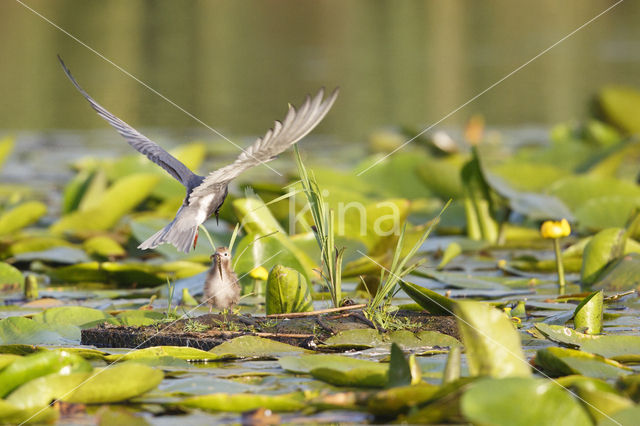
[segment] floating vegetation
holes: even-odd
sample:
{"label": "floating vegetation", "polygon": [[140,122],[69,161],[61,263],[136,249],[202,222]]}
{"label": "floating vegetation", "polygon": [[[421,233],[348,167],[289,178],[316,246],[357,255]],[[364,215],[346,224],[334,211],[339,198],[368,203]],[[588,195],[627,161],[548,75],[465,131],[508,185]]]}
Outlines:
{"label": "floating vegetation", "polygon": [[[483,122],[473,119],[462,142],[444,135],[418,141],[369,168],[411,135],[389,131],[374,134],[372,154],[347,171],[292,155],[286,182],[249,181],[254,191],[232,186],[218,223],[210,219],[200,230],[211,238],[200,240],[192,253],[182,254],[167,246],[144,252],[134,248],[174,215],[184,195],[169,177],[131,155],[108,160],[88,158],[73,164],[75,175],[60,191],[60,208],[38,189],[0,184],[0,423],[75,421],[73,415],[122,421],[149,421],[148,412],[171,420],[201,416],[219,422],[264,420],[294,423],[323,422],[327,414],[343,411],[351,420],[375,422],[505,424],[632,424],[637,420],[640,353],[638,283],[640,273],[639,190],[636,180],[640,144],[629,135],[637,131],[638,94],[608,87],[597,98],[606,122],[590,119],[582,124],[561,124],[553,128],[547,144],[509,144],[484,131]],[[234,311],[210,314],[201,296],[212,247],[230,246],[243,295]],[[208,160],[210,144],[200,142],[183,146],[171,152],[195,170]],[[0,139],[0,165],[12,161],[13,138]]]}

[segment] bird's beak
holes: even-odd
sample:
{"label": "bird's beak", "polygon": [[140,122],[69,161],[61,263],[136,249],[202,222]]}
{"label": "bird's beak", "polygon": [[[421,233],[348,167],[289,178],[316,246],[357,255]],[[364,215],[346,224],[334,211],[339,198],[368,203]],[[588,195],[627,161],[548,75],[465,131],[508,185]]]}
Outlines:
{"label": "bird's beak", "polygon": [[222,271],[222,267],[221,256],[218,254],[216,254],[217,258],[216,260],[217,260],[218,271],[220,275],[221,279],[223,276]]}

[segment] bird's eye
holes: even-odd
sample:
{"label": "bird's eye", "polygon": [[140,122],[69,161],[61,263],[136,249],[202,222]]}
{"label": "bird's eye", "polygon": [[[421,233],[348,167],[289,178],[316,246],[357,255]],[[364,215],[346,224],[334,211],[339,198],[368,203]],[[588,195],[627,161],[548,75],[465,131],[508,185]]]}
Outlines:
{"label": "bird's eye", "polygon": [[228,257],[228,253],[224,253],[224,256],[227,257]]}

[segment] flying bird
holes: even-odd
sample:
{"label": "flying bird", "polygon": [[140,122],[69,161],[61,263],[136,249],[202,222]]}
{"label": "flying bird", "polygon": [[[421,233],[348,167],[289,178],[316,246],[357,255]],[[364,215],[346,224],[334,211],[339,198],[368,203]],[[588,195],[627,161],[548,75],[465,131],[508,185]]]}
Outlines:
{"label": "flying bird", "polygon": [[210,313],[214,306],[218,309],[225,310],[238,303],[240,296],[241,288],[238,282],[238,278],[231,265],[231,255],[226,247],[218,247],[215,253],[211,256],[212,266],[208,272],[205,280],[204,289],[204,295],[206,303],[210,305]]}
{"label": "flying bird", "polygon": [[173,244],[177,249],[186,253],[196,245],[199,226],[214,213],[217,220],[219,211],[227,195],[229,182],[249,168],[270,161],[312,131],[322,120],[334,104],[339,91],[337,88],[324,100],[324,88],[314,97],[307,96],[305,101],[299,109],[289,105],[288,113],[282,122],[276,121],[273,128],[242,152],[233,163],[213,171],[205,177],[193,173],[189,168],[158,145],[98,104],[77,82],[60,57],[58,58],[67,76],[96,112],[114,128],[134,148],[166,171],[186,187],[186,196],[174,219],[162,229],[138,246],[141,249],[152,249],[163,243]]}

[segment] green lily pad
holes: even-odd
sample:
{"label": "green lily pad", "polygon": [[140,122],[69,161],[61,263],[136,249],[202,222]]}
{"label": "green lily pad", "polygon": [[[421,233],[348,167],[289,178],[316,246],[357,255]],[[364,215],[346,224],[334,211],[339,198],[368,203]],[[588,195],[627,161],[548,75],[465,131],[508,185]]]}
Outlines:
{"label": "green lily pad", "polygon": [[64,342],[64,338],[49,326],[24,317],[9,317],[4,319],[0,320],[0,344],[4,345],[17,343],[24,344],[38,345],[45,344],[59,344]]}
{"label": "green lily pad", "polygon": [[612,413],[596,424],[599,426],[631,426],[637,424],[640,413],[640,406],[634,406]]}
{"label": "green lily pad", "polygon": [[227,357],[190,347],[174,346],[157,346],[131,351],[124,354],[114,354],[106,356],[105,359],[109,362],[129,361],[144,358],[152,358],[165,356],[169,356],[190,361],[213,361]]}
{"label": "green lily pad", "polygon": [[380,364],[376,364],[380,367],[371,368],[371,367],[362,367],[345,370],[337,366],[327,367],[321,367],[313,368],[309,373],[315,378],[336,386],[355,387],[371,387],[378,388],[385,387],[388,382],[388,374],[389,368]]}
{"label": "green lily pad", "polygon": [[581,277],[583,283],[587,285],[593,284],[609,262],[621,256],[623,252],[626,240],[626,231],[621,228],[609,228],[597,233],[587,244],[584,250]]}
{"label": "green lily pad", "polygon": [[591,287],[594,289],[600,289],[609,292],[620,292],[630,290],[637,287],[637,278],[640,273],[640,254],[636,253],[632,253],[615,260],[604,269],[598,276],[598,281]]}
{"label": "green lily pad", "polygon": [[569,175],[569,171],[550,164],[525,162],[518,160],[513,160],[501,164],[491,168],[491,172],[507,181],[515,190],[530,192],[544,192],[552,184],[560,179]]}
{"label": "green lily pad", "polygon": [[100,258],[108,258],[125,256],[126,252],[120,244],[111,238],[106,236],[97,236],[88,239],[83,244],[84,250],[90,255]]}
{"label": "green lily pad", "polygon": [[411,408],[421,405],[432,399],[439,389],[439,387],[425,383],[421,383],[416,385],[396,387],[389,389],[379,391],[373,394],[367,401],[366,407],[367,411],[382,417],[390,417],[407,411]]}
{"label": "green lily pad", "polygon": [[135,174],[123,178],[114,183],[91,208],[81,211],[76,211],[64,216],[50,228],[51,233],[59,235],[66,232],[99,231],[107,230],[114,226],[123,216],[131,211],[150,195],[158,181],[160,177],[150,174]]}
{"label": "green lily pad", "polygon": [[95,370],[86,380],[71,393],[62,397],[63,401],[85,404],[99,404],[121,402],[136,397],[157,387],[164,377],[163,371],[138,363],[123,363],[125,364]]}
{"label": "green lily pad", "polygon": [[602,89],[598,96],[599,105],[605,117],[612,123],[618,127],[631,134],[640,132],[640,119],[638,118],[640,114],[640,93],[634,88],[619,86],[610,86]]}
{"label": "green lily pad", "polygon": [[286,354],[297,353],[308,353],[308,350],[287,344],[256,336],[240,336],[212,348],[209,352],[221,358],[231,359],[236,358],[251,358],[274,359]]}
{"label": "green lily pad", "polygon": [[153,324],[164,318],[165,318],[165,314],[160,312],[143,310],[127,310],[116,315],[116,318],[120,321],[122,325],[131,326],[144,326]]}
{"label": "green lily pad", "polygon": [[318,354],[314,355],[288,356],[283,357],[278,360],[279,365],[284,369],[293,373],[308,374],[314,369],[326,368],[329,369],[336,369],[344,372],[355,369],[363,370],[376,370],[386,376],[388,365],[382,364],[372,361],[347,357],[339,355]]}
{"label": "green lily pad", "polygon": [[629,374],[631,369],[615,361],[605,358],[601,356],[573,349],[554,347],[538,350],[536,358],[536,365],[540,366],[546,373],[552,376],[559,376],[575,374],[579,374],[590,377],[606,379],[616,378],[620,376]]}
{"label": "green lily pad", "polygon": [[74,247],[73,244],[61,238],[53,237],[48,237],[32,237],[22,238],[12,243],[7,249],[8,253],[15,256],[21,253],[38,252],[43,251],[57,247]]}
{"label": "green lily pad", "polygon": [[88,262],[91,260],[84,251],[74,247],[64,246],[59,246],[40,251],[28,252],[23,252],[15,255],[15,260],[21,262],[31,262],[36,260],[49,263],[64,264],[72,264],[84,262]]}
{"label": "green lily pad", "polygon": [[306,406],[303,393],[296,393],[280,395],[235,394],[219,393],[215,394],[196,396],[183,399],[178,405],[187,408],[196,408],[209,411],[242,412],[249,411],[261,408],[278,412],[287,412],[300,410]]}
{"label": "green lily pad", "polygon": [[0,262],[0,290],[3,288],[12,289],[16,289],[18,290],[24,286],[25,278],[20,270],[4,262]]}
{"label": "green lily pad", "polygon": [[460,403],[461,412],[467,420],[475,424],[500,424],[519,425],[548,424],[573,426],[580,425],[591,425],[592,423],[589,416],[580,403],[561,387],[551,381],[540,379],[510,378],[501,379],[483,379],[473,383],[470,389],[463,394]]}
{"label": "green lily pad", "polygon": [[19,205],[8,211],[4,212],[0,215],[0,235],[6,235],[26,227],[35,223],[43,216],[47,213],[47,208],[44,203],[37,201],[29,201]]}
{"label": "green lily pad", "polygon": [[15,143],[15,138],[8,136],[0,139],[0,168],[3,166],[6,160],[13,150]]}
{"label": "green lily pad", "polygon": [[534,327],[546,337],[551,340],[568,346],[577,347],[583,351],[599,355],[616,360],[617,357],[629,355],[640,354],[640,336],[610,335],[592,335],[584,334],[570,328],[557,325],[552,325],[541,323],[536,323]]}
{"label": "green lily pad", "polygon": [[458,326],[466,350],[469,369],[471,375],[487,375],[495,377],[511,377],[515,376],[526,377],[531,375],[530,367],[522,349],[520,336],[509,318],[501,311],[485,303],[478,302],[458,301],[455,310],[458,321]]}
{"label": "green lily pad", "polygon": [[558,181],[549,188],[549,193],[559,198],[574,212],[585,203],[592,199],[605,196],[619,196],[631,199],[640,197],[640,188],[635,184],[617,179],[598,176],[583,175],[570,176]]}
{"label": "green lily pad", "polygon": [[58,307],[50,308],[41,313],[32,316],[33,320],[40,323],[52,325],[73,325],[82,328],[85,324],[94,323],[97,321],[103,320],[111,318],[111,315],[99,310],[80,306],[67,306],[63,307]]}
{"label": "green lily pad", "polygon": [[78,372],[86,372],[91,371],[92,367],[87,361],[77,355],[62,350],[60,351],[47,351],[24,356],[20,359],[14,361],[0,372],[0,396],[4,397],[19,386],[36,378],[54,373],[67,374]]}
{"label": "green lily pad", "polygon": [[313,310],[310,288],[303,274],[294,269],[280,265],[276,265],[270,270],[267,282],[266,295],[266,314],[277,314],[297,312],[308,312]]}
{"label": "green lily pad", "polygon": [[335,335],[330,337],[324,341],[322,347],[327,349],[350,350],[361,350],[375,347],[379,347],[387,344],[377,330],[367,328],[365,329],[354,329],[341,331]]}
{"label": "green lily pad", "polygon": [[620,227],[624,227],[634,211],[640,207],[640,197],[633,198],[617,195],[611,195],[594,198],[586,201],[575,210],[575,218],[582,229],[586,229],[592,231],[597,231],[607,228]]}

